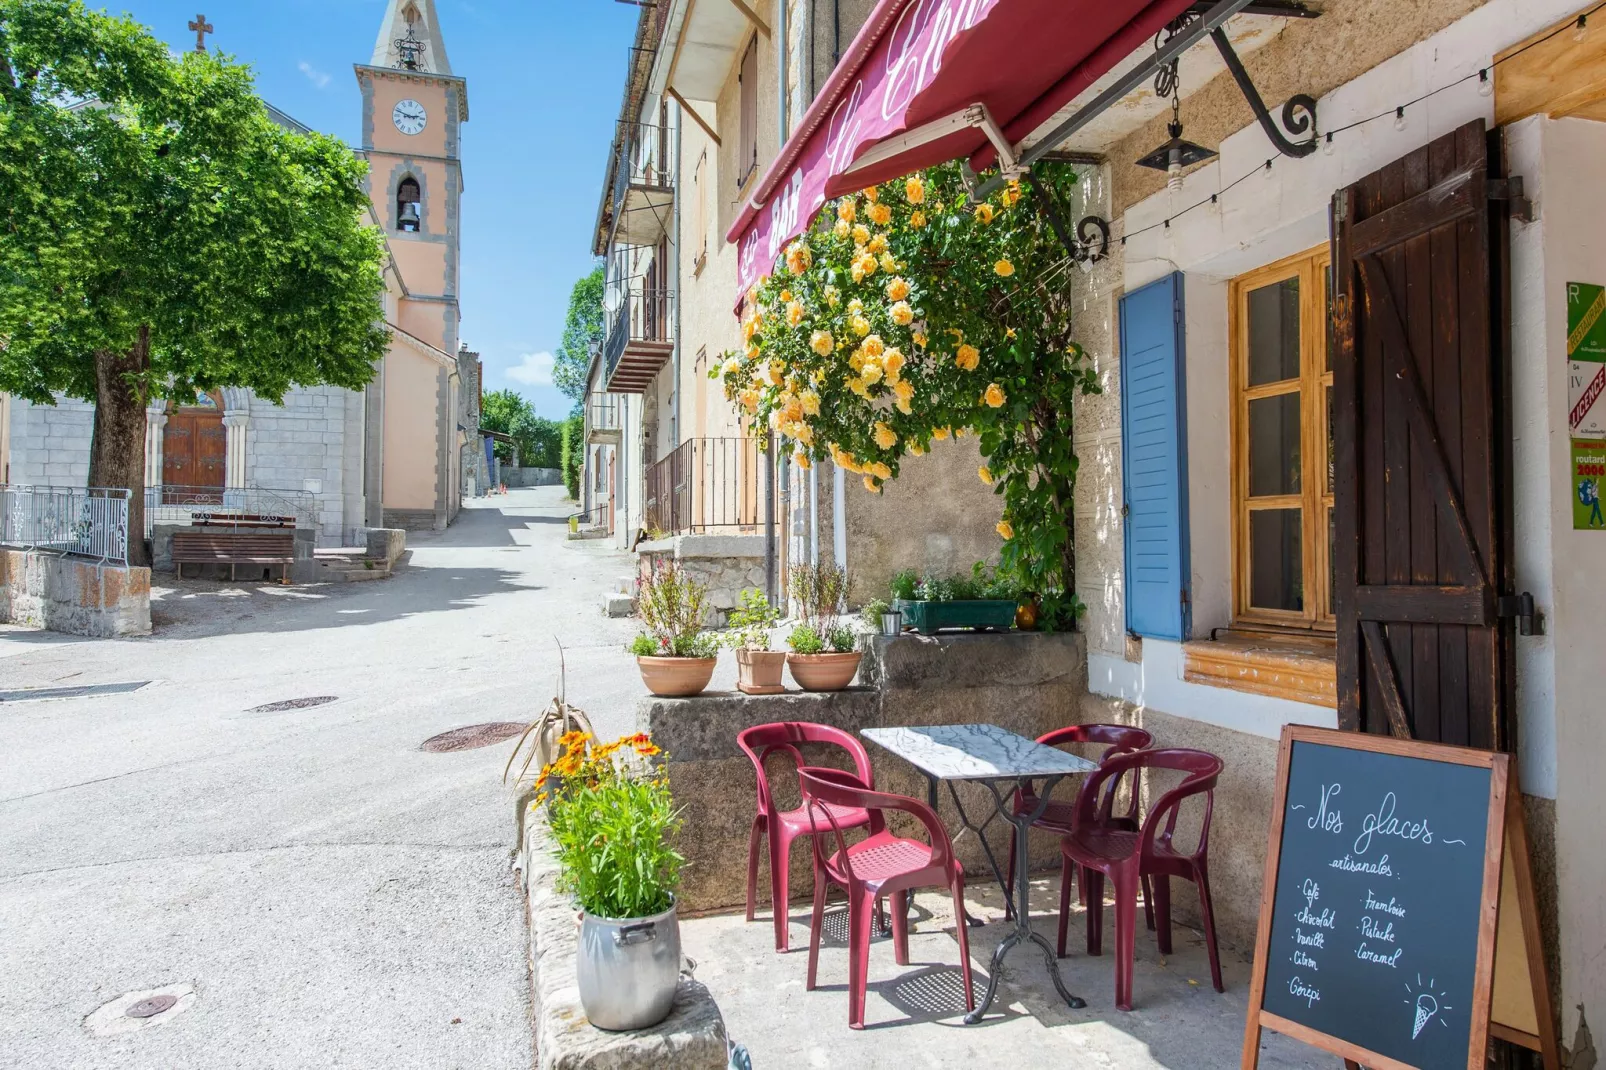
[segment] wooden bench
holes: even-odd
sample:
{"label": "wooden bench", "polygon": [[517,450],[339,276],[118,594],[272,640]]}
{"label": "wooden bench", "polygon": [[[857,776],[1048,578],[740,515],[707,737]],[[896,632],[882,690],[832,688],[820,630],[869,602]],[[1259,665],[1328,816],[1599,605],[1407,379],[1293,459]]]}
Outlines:
{"label": "wooden bench", "polygon": [[200,512],[191,514],[191,524],[196,527],[244,529],[293,529],[296,525],[296,518],[292,516],[265,514],[246,514]]}
{"label": "wooden bench", "polygon": [[294,532],[292,519],[288,526],[277,526],[271,530],[249,530],[250,525],[231,525],[247,529],[227,531],[207,530],[212,525],[201,525],[200,530],[176,531],[172,539],[172,559],[180,578],[184,564],[228,564],[232,581],[235,577],[236,565],[243,564],[261,566],[280,565],[283,570],[281,576],[282,582],[288,582],[288,569],[294,562]]}

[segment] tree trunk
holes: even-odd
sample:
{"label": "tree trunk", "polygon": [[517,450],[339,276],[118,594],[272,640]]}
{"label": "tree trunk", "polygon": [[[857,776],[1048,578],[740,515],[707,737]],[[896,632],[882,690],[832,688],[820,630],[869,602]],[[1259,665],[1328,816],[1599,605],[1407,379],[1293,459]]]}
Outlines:
{"label": "tree trunk", "polygon": [[135,345],[126,352],[96,351],[95,356],[97,391],[88,483],[90,487],[126,488],[131,492],[128,527],[128,556],[130,565],[149,565],[144,540],[145,469],[146,460],[147,394],[144,377],[149,361],[149,327],[142,327]]}

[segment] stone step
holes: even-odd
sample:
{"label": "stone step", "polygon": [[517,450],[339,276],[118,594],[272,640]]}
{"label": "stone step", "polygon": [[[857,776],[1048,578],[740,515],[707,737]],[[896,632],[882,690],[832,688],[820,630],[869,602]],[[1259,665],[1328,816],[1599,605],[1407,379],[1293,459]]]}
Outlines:
{"label": "stone step", "polygon": [[632,616],[635,607],[633,598],[628,594],[611,592],[603,594],[602,605],[604,615],[613,618],[620,618]]}

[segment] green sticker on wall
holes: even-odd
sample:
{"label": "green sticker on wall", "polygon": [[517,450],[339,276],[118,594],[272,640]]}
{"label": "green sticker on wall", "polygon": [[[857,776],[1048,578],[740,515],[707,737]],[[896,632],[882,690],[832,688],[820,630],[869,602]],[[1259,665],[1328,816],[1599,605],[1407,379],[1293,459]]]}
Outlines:
{"label": "green sticker on wall", "polygon": [[1571,444],[1571,481],[1574,530],[1606,530],[1606,516],[1603,512],[1602,489],[1606,479],[1606,440],[1588,440],[1572,439]]}
{"label": "green sticker on wall", "polygon": [[1569,360],[1606,363],[1606,287],[1596,284],[1569,282],[1567,286],[1567,355]]}

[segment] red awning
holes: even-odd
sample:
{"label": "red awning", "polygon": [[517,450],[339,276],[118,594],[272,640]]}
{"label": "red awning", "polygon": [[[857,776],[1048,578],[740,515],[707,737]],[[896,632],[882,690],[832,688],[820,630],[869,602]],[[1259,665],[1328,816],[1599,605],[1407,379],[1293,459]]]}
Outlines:
{"label": "red awning", "polygon": [[783,245],[806,228],[825,200],[949,160],[966,157],[977,170],[997,162],[995,141],[1015,146],[1056,112],[1193,5],[1195,0],[881,0],[730,229],[726,240],[738,244],[738,294],[771,269]]}

